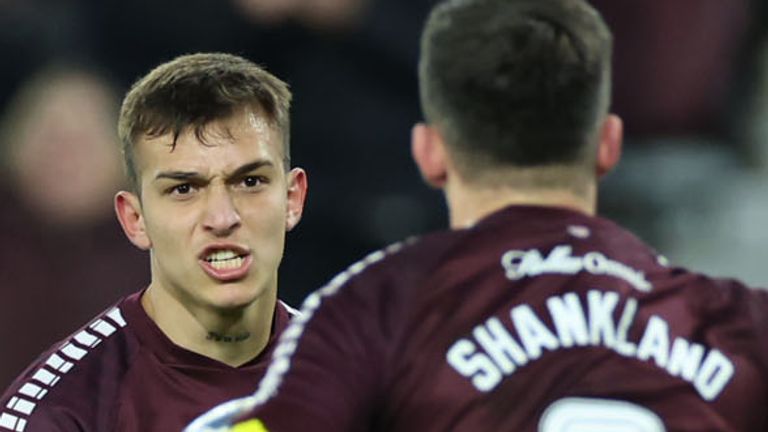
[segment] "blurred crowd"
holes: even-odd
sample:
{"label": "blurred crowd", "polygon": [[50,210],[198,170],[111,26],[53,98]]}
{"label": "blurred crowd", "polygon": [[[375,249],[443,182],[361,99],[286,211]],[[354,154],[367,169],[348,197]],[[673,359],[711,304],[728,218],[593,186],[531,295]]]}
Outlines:
{"label": "blurred crowd", "polygon": [[[125,241],[112,212],[112,197],[123,181],[115,125],[120,98],[136,77],[179,54],[203,51],[225,51],[241,54],[261,64],[289,83],[295,96],[292,114],[292,162],[309,172],[309,199],[303,222],[290,234],[280,277],[281,298],[297,306],[306,294],[363,254],[404,237],[442,227],[446,220],[441,196],[422,184],[409,156],[410,125],[421,119],[416,83],[419,28],[434,0],[182,0],[111,2],[88,0],[0,0],[0,130],[0,159],[4,180],[0,185],[0,287],[4,295],[0,307],[0,385],[5,386],[34,355],[125,294],[143,288],[149,281],[148,257]],[[760,252],[768,248],[768,164],[768,4],[758,0],[680,0],[669,2],[593,0],[615,32],[615,108],[626,124],[625,163],[603,184],[601,213],[623,222],[675,262],[727,276],[737,275],[757,285],[768,286],[768,273]]]}

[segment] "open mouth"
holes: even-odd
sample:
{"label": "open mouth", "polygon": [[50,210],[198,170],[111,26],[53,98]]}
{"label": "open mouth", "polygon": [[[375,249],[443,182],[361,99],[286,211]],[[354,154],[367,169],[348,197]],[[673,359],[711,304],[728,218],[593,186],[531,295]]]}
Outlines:
{"label": "open mouth", "polygon": [[212,268],[219,270],[236,269],[241,267],[244,265],[246,256],[245,254],[239,254],[231,250],[218,250],[207,255],[204,259]]}

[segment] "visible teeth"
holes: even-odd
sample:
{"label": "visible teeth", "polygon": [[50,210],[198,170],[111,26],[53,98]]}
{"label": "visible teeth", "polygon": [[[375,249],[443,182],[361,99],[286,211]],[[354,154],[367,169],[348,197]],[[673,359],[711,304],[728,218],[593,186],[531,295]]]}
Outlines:
{"label": "visible teeth", "polygon": [[242,266],[245,260],[243,257],[235,257],[230,259],[210,261],[210,264],[213,268],[221,270],[222,269],[233,269],[238,268]]}
{"label": "visible teeth", "polygon": [[214,269],[222,270],[225,269],[235,269],[241,267],[246,259],[242,256],[238,256],[236,252],[232,250],[219,250],[208,255],[205,259]]}
{"label": "visible teeth", "polygon": [[230,250],[221,250],[212,253],[207,256],[206,260],[210,262],[227,260],[235,258],[238,256],[234,251]]}

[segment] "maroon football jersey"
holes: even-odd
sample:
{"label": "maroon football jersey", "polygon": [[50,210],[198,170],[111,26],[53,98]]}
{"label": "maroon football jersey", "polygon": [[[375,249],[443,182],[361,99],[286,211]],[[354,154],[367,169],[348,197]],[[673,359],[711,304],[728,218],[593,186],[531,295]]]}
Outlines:
{"label": "maroon football jersey", "polygon": [[[368,256],[305,300],[302,317],[292,321],[275,350],[273,362],[255,394],[240,405],[253,408],[245,418],[259,418],[269,431],[574,431],[768,431],[767,371],[768,327],[768,293],[748,288],[735,281],[715,279],[667,265],[666,260],[613,222],[564,209],[513,206],[491,215],[470,228],[431,235]],[[194,430],[219,430],[223,417],[239,415],[220,407],[199,420]]]}
{"label": "maroon football jersey", "polygon": [[272,336],[266,349],[256,359],[236,368],[176,346],[152,321],[140,305],[141,292],[127,297],[42,355],[8,388],[0,401],[0,431],[49,432],[177,431],[202,412],[218,403],[248,393],[263,375],[278,334],[284,330],[292,314],[287,306],[278,301],[273,323]]}

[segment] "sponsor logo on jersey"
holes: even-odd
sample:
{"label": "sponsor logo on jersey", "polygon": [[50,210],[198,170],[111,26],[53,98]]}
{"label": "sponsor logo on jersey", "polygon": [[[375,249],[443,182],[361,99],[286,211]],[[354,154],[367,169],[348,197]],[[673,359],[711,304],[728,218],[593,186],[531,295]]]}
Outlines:
{"label": "sponsor logo on jersey", "polygon": [[607,275],[619,278],[627,282],[636,289],[643,292],[651,291],[652,286],[643,273],[632,268],[627,265],[609,258],[599,252],[593,251],[580,256],[573,256],[571,245],[557,245],[545,258],[538,249],[524,250],[511,250],[504,253],[501,258],[501,264],[508,279],[514,280],[546,274],[560,274],[571,275],[583,272],[599,275]]}

